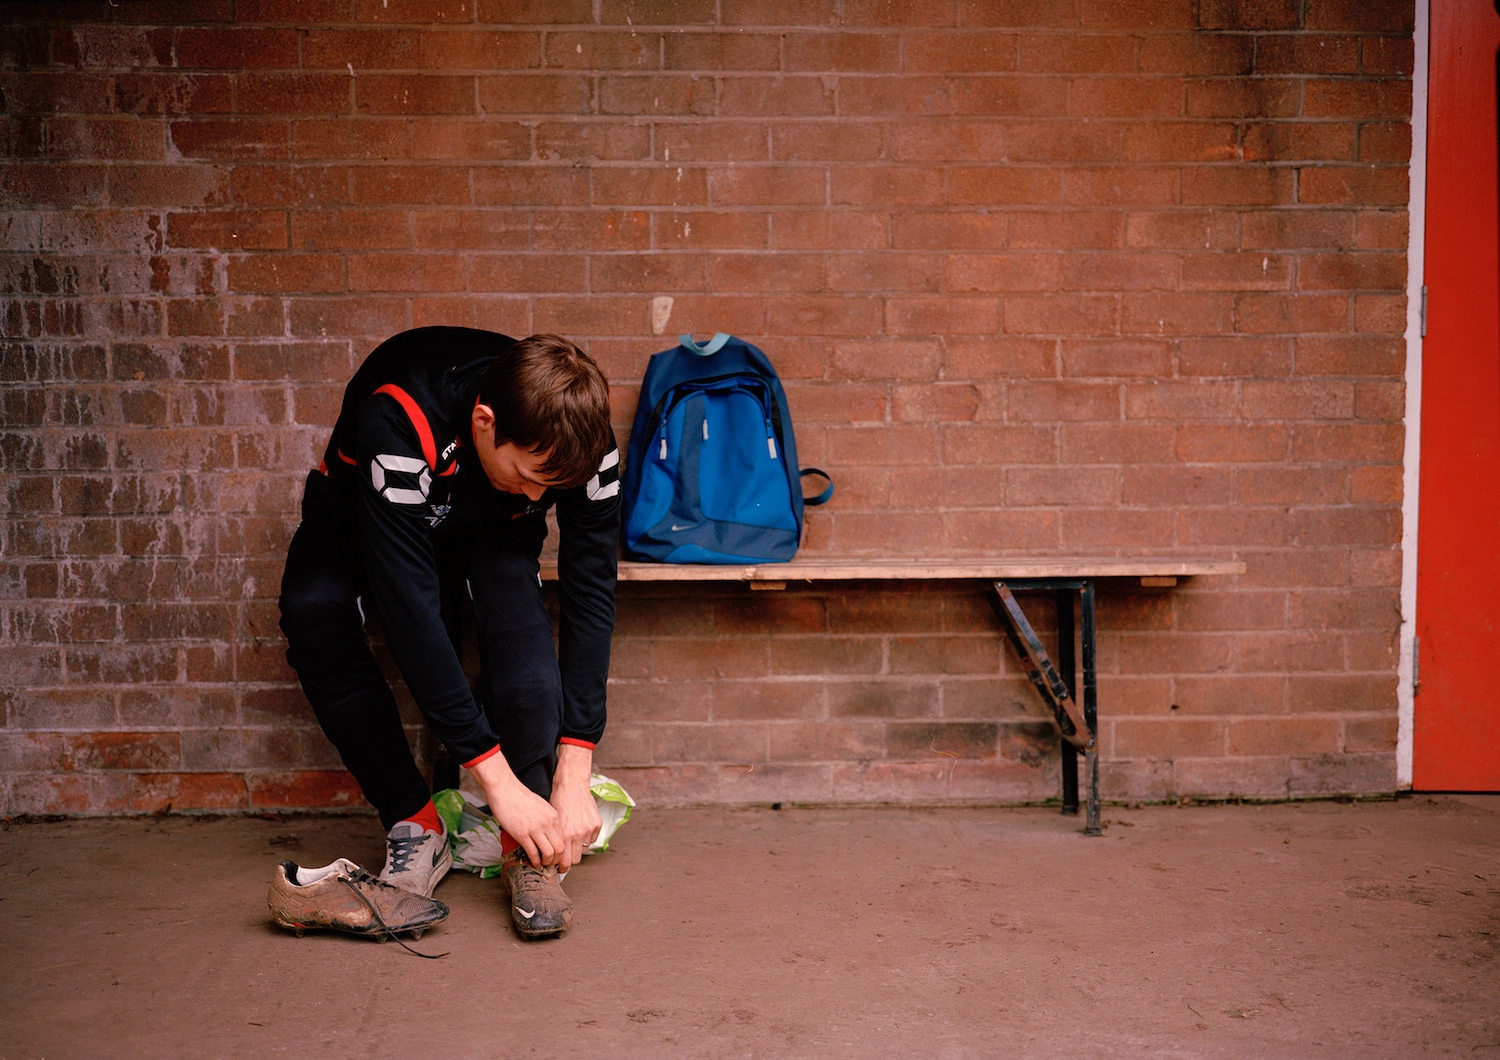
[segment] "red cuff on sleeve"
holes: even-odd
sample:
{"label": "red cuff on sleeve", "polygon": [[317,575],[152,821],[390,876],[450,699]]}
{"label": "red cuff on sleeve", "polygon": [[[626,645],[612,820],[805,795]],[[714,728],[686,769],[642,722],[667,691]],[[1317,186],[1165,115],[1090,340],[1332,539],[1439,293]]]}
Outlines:
{"label": "red cuff on sleeve", "polygon": [[583,747],[592,750],[596,748],[596,744],[582,740],[569,737],[561,737],[559,741],[562,744],[566,744]]}
{"label": "red cuff on sleeve", "polygon": [[466,762],[462,763],[462,767],[471,769],[478,764],[500,752],[501,747],[497,744],[496,746]]}

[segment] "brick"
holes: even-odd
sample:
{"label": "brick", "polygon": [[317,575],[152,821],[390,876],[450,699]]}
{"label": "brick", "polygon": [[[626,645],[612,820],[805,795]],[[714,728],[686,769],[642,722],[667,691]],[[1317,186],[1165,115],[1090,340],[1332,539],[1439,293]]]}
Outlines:
{"label": "brick", "polygon": [[1344,737],[1342,750],[1350,754],[1373,753],[1393,754],[1397,745],[1398,722],[1394,715],[1365,718],[1349,718],[1344,721]]}
{"label": "brick", "polygon": [[1270,756],[1266,757],[1230,759],[1180,759],[1173,763],[1172,788],[1177,794],[1213,798],[1286,798],[1288,794],[1288,760],[1284,757]]}
{"label": "brick", "polygon": [[[700,205],[708,203],[708,175],[705,170],[676,168],[604,169],[595,171],[593,178],[593,200],[596,205]],[[566,197],[549,196],[539,201],[581,204],[588,202],[586,174],[578,171],[576,180],[563,171],[555,173],[559,187],[567,187]],[[535,187],[544,195],[546,188],[533,178],[537,171],[517,170],[518,175],[528,179],[527,187]],[[507,200],[496,199],[493,201],[519,201],[515,194],[507,187],[504,192],[512,196]]]}
{"label": "brick", "polygon": [[941,347],[934,341],[890,340],[839,340],[832,344],[830,366],[838,373],[838,377],[853,380],[915,379],[932,380],[937,378],[943,357]]}
{"label": "brick", "polygon": [[260,27],[253,29],[184,27],[178,31],[176,43],[176,63],[183,68],[222,69],[253,69],[297,66],[298,57],[297,34],[295,30]]}
{"label": "brick", "polygon": [[1121,132],[1121,142],[1117,157],[1134,162],[1219,162],[1244,160],[1246,152],[1240,145],[1238,130],[1234,125],[1222,122],[1175,122],[1171,123],[1141,123],[1124,126]]}
{"label": "brick", "polygon": [[1414,12],[1403,3],[1363,3],[1358,0],[1308,0],[1305,21],[1306,29],[1314,30],[1356,31],[1393,33],[1410,36],[1413,30]]}
{"label": "brick", "polygon": [[652,758],[657,762],[712,762],[765,763],[769,757],[769,741],[768,726],[764,724],[730,723],[716,721],[709,724],[682,723],[653,725],[651,733]]}
{"label": "brick", "polygon": [[1393,505],[1400,504],[1404,497],[1401,467],[1357,467],[1351,470],[1348,497],[1352,503],[1361,504]]}
{"label": "brick", "polygon": [[242,256],[229,262],[228,281],[232,290],[250,293],[314,292],[333,293],[347,289],[343,258],[334,255],[278,254],[268,255]]}
{"label": "brick", "polygon": [[1309,590],[1293,595],[1288,620],[1290,628],[1333,629],[1394,629],[1401,622],[1399,595],[1388,589],[1346,589],[1341,591]]}
{"label": "brick", "polygon": [[1395,755],[1387,753],[1363,755],[1329,755],[1309,758],[1293,757],[1289,760],[1290,774],[1287,787],[1288,793],[1294,797],[1333,794],[1393,794],[1396,789]]}
{"label": "brick", "polygon": [[1396,206],[1406,202],[1408,191],[1407,169],[1401,166],[1310,166],[1301,171],[1298,187],[1298,201],[1305,203],[1346,203]]}
{"label": "brick", "polygon": [[1173,429],[1167,427],[1115,424],[1105,425],[1080,423],[1064,425],[1061,429],[1061,454],[1065,463],[1094,463],[1117,464],[1162,463],[1173,459]]}
{"label": "brick", "polygon": [[1362,211],[1356,217],[1356,246],[1362,249],[1400,249],[1407,246],[1409,225],[1406,211]]}
{"label": "brick", "polygon": [[465,269],[462,262],[445,255],[405,254],[363,254],[349,258],[348,269],[350,291],[446,291],[462,288]]}
{"label": "brick", "polygon": [[1074,210],[1058,211],[1029,210],[1011,215],[1009,219],[1009,244],[1015,248],[1058,249],[1113,249],[1123,246],[1124,218],[1119,212]]}
{"label": "brick", "polygon": [[1064,172],[1062,180],[1063,202],[1082,206],[1160,204],[1170,203],[1176,200],[1178,178],[1174,170],[1139,167],[1101,167],[1092,169],[1080,168]]}
{"label": "brick", "polygon": [[584,288],[587,259],[582,255],[520,253],[475,256],[470,265],[469,278],[471,289],[478,291],[540,291],[568,293]]}
{"label": "brick", "polygon": [[416,123],[413,130],[412,158],[421,159],[466,159],[483,161],[528,160],[532,154],[531,131],[523,125],[489,121],[448,120],[437,118]]}
{"label": "brick", "polygon": [[656,34],[638,32],[632,28],[629,32],[594,30],[584,32],[566,31],[550,31],[544,39],[543,65],[547,67],[592,70],[647,70],[657,68],[662,39]]}
{"label": "brick", "polygon": [[407,308],[403,301],[390,298],[349,296],[337,299],[296,299],[289,304],[288,313],[291,335],[300,338],[320,338],[327,335],[388,337],[410,326]]}
{"label": "brick", "polygon": [[600,113],[610,115],[709,115],[715,112],[714,81],[694,76],[671,75],[643,76],[605,77],[600,80],[598,92],[598,108]]}
{"label": "brick", "polygon": [[944,275],[944,288],[953,292],[997,292],[1018,290],[1047,291],[1059,285],[1061,277],[1061,260],[1057,255],[1020,253],[1001,254],[949,254]]}
{"label": "brick", "polygon": [[1360,63],[1360,38],[1340,35],[1323,35],[1300,33],[1289,35],[1263,35],[1255,38],[1255,72],[1262,74],[1352,74],[1358,72]]}
{"label": "brick", "polygon": [[[532,243],[536,249],[576,251],[593,250],[643,250],[650,246],[651,230],[651,215],[644,211],[595,209],[586,211],[538,210],[534,212],[531,228]],[[516,245],[524,246],[524,218],[514,218],[509,215],[497,215],[497,220],[522,234]],[[465,215],[454,214],[456,220]]]}
{"label": "brick", "polygon": [[[798,76],[779,76],[772,78],[745,76],[725,79],[717,104],[719,114],[730,117],[759,116],[828,116],[834,114],[836,97],[831,85],[820,77]],[[701,85],[705,107],[712,104],[712,84],[706,81],[693,81],[694,85]]]}
{"label": "brick", "polygon": [[1208,676],[1173,676],[1173,711],[1187,716],[1252,715],[1283,714],[1286,710],[1286,678],[1281,676],[1212,675]]}
{"label": "brick", "polygon": [[937,713],[937,687],[930,683],[900,679],[839,681],[827,683],[828,717],[833,718],[867,717],[885,719],[935,717]]}
{"label": "brick", "polygon": [[129,774],[78,774],[68,775],[22,774],[15,777],[9,802],[9,812],[16,814],[56,814],[105,815],[125,812],[129,807]]}
{"label": "brick", "polygon": [[1256,381],[1243,384],[1241,410],[1246,419],[1294,420],[1299,419],[1346,419],[1353,416],[1355,391],[1353,383],[1336,381]]}
{"label": "brick", "polygon": [[1208,424],[1188,424],[1178,428],[1176,446],[1179,459],[1194,462],[1222,462],[1237,463],[1279,461],[1287,458],[1290,447],[1289,431],[1280,425],[1249,426],[1224,426]]}
{"label": "brick", "polygon": [[[1237,408],[1237,395],[1232,384],[1225,383],[1183,382],[1179,383],[1150,381],[1127,386],[1125,394],[1126,417],[1130,419],[1159,419],[1173,422],[1196,419],[1224,420],[1234,418]],[[1167,375],[1165,371],[1153,371],[1154,358],[1147,358],[1142,375]]]}
{"label": "brick", "polygon": [[1399,539],[1400,511],[1389,509],[1324,509],[1294,510],[1291,514],[1293,541],[1298,544],[1313,546],[1352,545],[1388,545]]}
{"label": "brick", "polygon": [[230,172],[230,190],[234,201],[240,206],[269,206],[292,202],[304,206],[326,204],[344,204],[350,202],[349,169],[343,166],[236,165]]}
{"label": "brick", "polygon": [[[827,72],[850,73],[866,72],[895,73],[901,66],[901,40],[895,34],[846,30],[834,33],[787,32],[783,37],[784,67],[787,71],[823,73]],[[854,25],[865,24],[855,16]]]}
{"label": "brick", "polygon": [[848,0],[840,6],[839,25],[849,27],[951,27],[956,25],[955,12],[946,4],[932,4],[924,0]]}
{"label": "brick", "polygon": [[[1290,333],[1304,335],[1320,332],[1339,332],[1349,329],[1349,298],[1341,295],[1268,295],[1237,298],[1235,331],[1251,333]],[[1269,348],[1288,353],[1284,343],[1278,343]],[[1299,346],[1308,340],[1300,339]]]}
{"label": "brick", "polygon": [[710,694],[708,684],[656,680],[658,681],[610,681],[610,712],[621,718],[650,718],[653,722],[664,721],[707,720],[709,716]]}
{"label": "brick", "polygon": [[726,681],[710,684],[711,718],[715,721],[753,719],[809,719],[825,716],[822,683],[784,679],[755,681]]}
{"label": "brick", "polygon": [[[228,200],[228,171],[220,166],[172,165],[136,165],[111,167],[108,174],[108,189],[111,202],[120,205],[215,207],[225,205]],[[88,201],[92,196],[80,196],[78,201]],[[159,228],[152,236],[160,239]],[[185,216],[174,213],[173,218]]]}
{"label": "brick", "polygon": [[[772,33],[757,33],[749,30],[696,32],[686,31],[679,25],[676,31],[664,36],[664,68],[672,70],[695,70],[710,73],[737,71],[774,71],[780,68],[780,35]],[[671,21],[679,24],[686,21],[677,12],[679,5],[674,5]]]}
{"label": "brick", "polygon": [[1232,473],[1227,469],[1198,467],[1182,468],[1169,466],[1159,467],[1149,465],[1123,468],[1120,503],[1129,506],[1154,506],[1228,504],[1233,495]]}
{"label": "brick", "polygon": [[819,209],[782,211],[769,214],[772,248],[784,250],[837,249],[841,250],[880,249],[889,245],[886,216],[882,212],[845,210],[829,211]]}
{"label": "brick", "polygon": [[[344,70],[351,65],[357,70],[407,68],[418,65],[426,41],[436,37],[444,41],[443,53],[468,56],[475,50],[471,42],[476,35],[453,32],[441,33],[420,33],[410,30],[386,29],[335,29],[309,26],[304,32],[302,44],[302,65],[309,69],[326,68]],[[512,56],[512,62],[505,65],[516,65]]]}
{"label": "brick", "polygon": [[1404,257],[1390,253],[1351,251],[1326,254],[1307,253],[1299,256],[1297,282],[1300,290],[1345,290],[1352,289],[1400,291],[1404,289],[1406,277],[1406,263]]}
{"label": "brick", "polygon": [[1104,295],[1061,294],[1007,294],[1002,305],[1002,328],[1009,334],[1096,335],[1117,334],[1120,324],[1120,305],[1116,297]]}
{"label": "brick", "polygon": [[1173,717],[1168,719],[1121,718],[1114,723],[1115,755],[1133,757],[1147,755],[1172,758],[1211,757],[1223,755],[1226,741],[1226,724],[1214,719]]}
{"label": "brick", "polygon": [[[771,641],[771,671],[776,674],[795,675],[866,675],[879,673],[883,665],[883,651],[880,639],[866,637],[799,637],[795,638],[776,638]],[[777,733],[773,728],[771,746],[776,747]]]}
{"label": "brick", "polygon": [[1018,69],[1018,38],[1014,35],[983,32],[929,33],[909,32],[901,37],[901,63],[904,71],[917,73],[994,72]]}
{"label": "brick", "polygon": [[1001,75],[952,77],[953,99],[952,112],[959,115],[986,115],[1001,114],[1029,117],[1063,116],[1066,112],[1069,81],[1064,77]]}
{"label": "brick", "polygon": [[260,211],[222,211],[172,214],[168,221],[167,233],[169,245],[181,247],[201,247],[225,250],[271,250],[288,248],[287,215],[282,211],[264,210]]}
{"label": "brick", "polygon": [[1204,0],[1199,9],[1199,26],[1204,29],[1230,30],[1300,29],[1301,5],[1295,0]]}
{"label": "brick", "polygon": [[338,162],[361,160],[387,160],[407,158],[411,156],[411,132],[409,123],[397,120],[364,118],[357,120],[293,120],[292,125],[293,156],[298,159],[328,159]]}
{"label": "brick", "polygon": [[1005,478],[1005,502],[1012,506],[1090,506],[1119,504],[1118,471],[1106,468],[1009,468]]}
{"label": "brick", "polygon": [[[1062,273],[1061,288],[1067,290],[1100,291],[1123,290],[1170,290],[1179,286],[1178,259],[1174,256],[1133,252],[1129,253],[1074,253],[1060,259]],[[1182,285],[1188,280],[1184,274]]]}
{"label": "brick", "polygon": [[1118,127],[1079,123],[1050,121],[1037,123],[1018,123],[1005,126],[1005,160],[1012,162],[1116,162],[1124,157],[1123,130]]}
{"label": "brick", "polygon": [[119,113],[138,114],[222,114],[231,112],[233,104],[233,81],[229,75],[132,72],[118,73],[113,80],[112,110]]}
{"label": "brick", "polygon": [[[922,384],[896,387],[892,393],[892,418],[896,421],[969,421],[976,418],[982,401],[981,393],[974,386],[966,384]],[[959,496],[972,495],[972,486],[966,486]]]}
{"label": "brick", "polygon": [[945,341],[946,351],[944,373],[947,378],[964,379],[1005,379],[1019,377],[1050,377],[1056,374],[1057,355],[1055,342],[1043,339],[1002,339],[981,340],[949,339]]}
{"label": "brick", "polygon": [[[1190,205],[1214,205],[1218,206],[1286,204],[1292,201],[1292,175],[1290,170],[1278,167],[1202,167],[1183,171],[1181,182],[1181,202]],[[1304,195],[1300,201],[1311,201]]]}
{"label": "brick", "polygon": [[[466,169],[439,165],[387,166],[376,168],[357,167],[351,171],[351,184],[354,201],[371,206],[378,204],[397,205],[457,204],[470,202],[470,175]],[[508,173],[504,170],[485,169],[475,174],[473,181],[473,196],[475,201],[486,203],[495,201],[493,184],[497,174]]]}
{"label": "brick", "polygon": [[893,757],[922,758],[935,755],[945,758],[989,758],[995,755],[999,733],[998,726],[992,723],[943,721],[939,722],[892,723],[886,725],[886,755]]}
{"label": "brick", "polygon": [[1153,248],[1175,248],[1201,250],[1237,246],[1238,225],[1232,216],[1222,211],[1192,211],[1154,210],[1127,214],[1125,224],[1125,245],[1130,247]]}
{"label": "brick", "polygon": [[788,721],[768,725],[769,757],[772,762],[819,760],[842,762],[883,757],[885,749],[885,726],[878,722],[841,721],[811,722]]}
{"label": "brick", "polygon": [[1148,293],[1127,293],[1121,300],[1121,332],[1127,334],[1154,335],[1183,335],[1228,332],[1234,302],[1229,296],[1218,294],[1192,294],[1184,293],[1158,294]]}
{"label": "brick", "polygon": [[250,772],[246,777],[250,808],[255,809],[282,809],[359,807],[366,804],[353,777],[344,771],[288,771]]}
{"label": "brick", "polygon": [[1328,505],[1342,504],[1350,499],[1350,476],[1348,471],[1339,467],[1293,467],[1257,468],[1245,467],[1235,471],[1235,498],[1245,504]]}
{"label": "brick", "polygon": [[1404,431],[1400,424],[1349,424],[1300,427],[1294,434],[1292,451],[1294,459],[1317,461],[1341,460],[1351,462],[1397,464],[1401,461]]}
{"label": "brick", "polygon": [[[651,156],[650,128],[632,123],[612,122],[582,124],[561,122],[553,123],[542,122],[537,125],[535,135],[537,157],[545,161],[574,161],[588,159],[611,160],[642,160]],[[515,158],[526,158],[521,149],[520,135],[528,126],[516,126]]]}
{"label": "brick", "polygon": [[139,773],[132,776],[128,809],[138,813],[165,813],[169,812],[243,810],[249,808],[249,794],[245,777],[238,773]]}
{"label": "brick", "polygon": [[1186,93],[1185,112],[1190,117],[1257,118],[1290,117],[1298,115],[1301,98],[1301,82],[1290,78],[1264,77],[1188,80],[1185,86]]}
{"label": "brick", "polygon": [[1019,70],[1035,73],[1130,73],[1136,69],[1137,37],[1097,34],[1086,34],[1030,32],[1019,36]]}
{"label": "brick", "polygon": [[1120,387],[1112,384],[1070,382],[1039,382],[1026,381],[1012,384],[1008,389],[1007,406],[1009,418],[1012,422],[1041,422],[1118,420],[1121,413]]}
{"label": "brick", "polygon": [[589,114],[594,108],[594,89],[590,78],[568,74],[516,74],[478,77],[477,91],[479,107],[483,114]]}
{"label": "brick", "polygon": [[1074,80],[1069,86],[1067,112],[1072,117],[1175,117],[1183,114],[1183,90],[1179,78],[1125,77],[1108,77],[1094,76]]}
{"label": "brick", "polygon": [[1366,73],[1378,75],[1412,75],[1414,67],[1414,43],[1412,39],[1400,37],[1365,37],[1360,40],[1361,69]]}
{"label": "brick", "polygon": [[1054,430],[1047,427],[1007,427],[984,425],[945,428],[942,436],[941,455],[943,464],[971,465],[1054,462],[1058,457]]}

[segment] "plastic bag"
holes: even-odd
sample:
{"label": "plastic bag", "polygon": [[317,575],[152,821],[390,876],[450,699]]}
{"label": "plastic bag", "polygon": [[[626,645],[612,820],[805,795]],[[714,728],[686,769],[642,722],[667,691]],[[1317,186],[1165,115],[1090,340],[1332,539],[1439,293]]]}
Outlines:
{"label": "plastic bag", "polygon": [[[447,826],[454,867],[477,873],[484,879],[499,875],[502,860],[501,829],[487,806],[468,793],[455,789],[445,789],[432,796],[437,810]],[[598,837],[584,853],[589,854],[608,849],[611,837],[628,820],[635,803],[617,782],[603,775],[591,774],[590,789],[602,820],[602,826]]]}

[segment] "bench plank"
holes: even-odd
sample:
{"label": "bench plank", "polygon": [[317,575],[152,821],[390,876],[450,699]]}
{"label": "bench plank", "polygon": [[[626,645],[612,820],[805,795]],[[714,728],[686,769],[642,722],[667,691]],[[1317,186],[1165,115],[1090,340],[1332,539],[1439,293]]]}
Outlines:
{"label": "bench plank", "polygon": [[[851,580],[919,580],[1059,578],[1105,578],[1114,577],[1162,579],[1183,576],[1244,574],[1247,568],[1242,561],[1175,557],[1060,557],[1038,558],[977,557],[943,557],[916,559],[853,556],[802,555],[789,562],[746,565],[665,564],[622,561],[619,565],[619,581],[700,581],[769,582]],[[557,576],[555,559],[543,559],[542,579],[555,580]]]}

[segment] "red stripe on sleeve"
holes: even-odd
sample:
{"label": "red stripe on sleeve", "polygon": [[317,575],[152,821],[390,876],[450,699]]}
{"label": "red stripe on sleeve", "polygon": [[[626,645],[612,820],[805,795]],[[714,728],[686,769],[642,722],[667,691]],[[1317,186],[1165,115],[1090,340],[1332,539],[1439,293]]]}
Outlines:
{"label": "red stripe on sleeve", "polygon": [[419,437],[424,458],[430,469],[436,470],[437,452],[433,435],[428,421],[417,402],[405,391],[394,384],[385,384],[375,390],[375,394],[387,394],[392,397],[403,407]]}
{"label": "red stripe on sleeve", "polygon": [[585,748],[592,750],[596,748],[596,744],[570,737],[561,737],[559,741],[562,744],[568,744]]}
{"label": "red stripe on sleeve", "polygon": [[501,747],[497,744],[496,746],[485,752],[466,762],[462,763],[462,767],[471,769],[478,764],[500,752]]}

